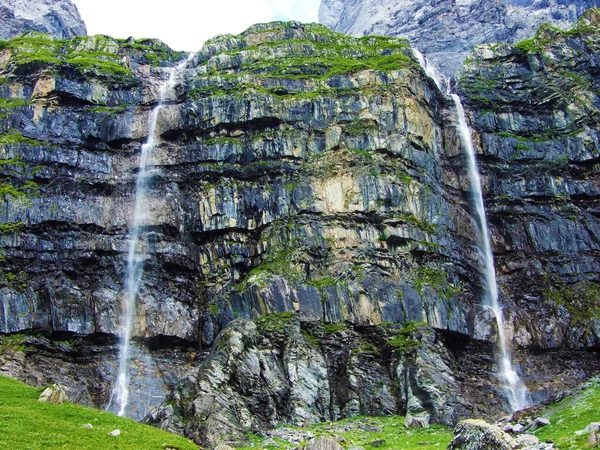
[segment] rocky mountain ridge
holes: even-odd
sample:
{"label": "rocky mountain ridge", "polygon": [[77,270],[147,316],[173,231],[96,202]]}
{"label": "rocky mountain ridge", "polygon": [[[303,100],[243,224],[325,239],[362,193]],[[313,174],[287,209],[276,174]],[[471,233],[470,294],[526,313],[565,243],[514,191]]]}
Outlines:
{"label": "rocky mountain ridge", "polygon": [[76,36],[82,36],[87,34],[86,27],[75,5],[69,0],[0,0],[0,40],[12,39],[28,31],[47,33],[59,39],[69,39]]}
{"label": "rocky mountain ridge", "polygon": [[[351,38],[322,27],[291,22],[256,25],[240,35],[216,37],[191,59],[157,118],[161,143],[154,149],[154,173],[143,236],[148,255],[134,329],[133,400],[129,413],[210,444],[282,423],[301,424],[365,414],[406,414],[423,421],[454,424],[460,417],[498,415],[506,406],[495,376],[493,318],[481,305],[481,276],[454,107],[420,68],[406,40],[382,37]],[[32,33],[2,44],[0,163],[3,198],[0,242],[3,252],[0,292],[1,371],[33,383],[59,382],[72,386],[78,401],[106,407],[116,367],[116,336],[140,145],[147,140],[149,114],[169,73],[165,68],[184,58],[158,41],[121,41],[96,35],[63,41]],[[510,340],[516,343],[516,359],[536,402],[549,399],[597,372],[598,321],[594,315],[598,284],[597,122],[592,110],[597,98],[595,70],[600,21],[594,9],[570,33],[544,28],[537,37],[518,46],[488,46],[476,51],[458,77],[458,88],[471,114],[480,158]],[[574,84],[563,84],[561,73],[570,73]],[[498,74],[513,73],[510,85]]]}
{"label": "rocky mountain ridge", "polygon": [[363,0],[322,0],[319,11],[319,21],[336,31],[356,36],[373,34],[408,38],[412,44],[422,52],[448,77],[452,76],[461,65],[463,60],[475,45],[502,42],[515,43],[531,37],[542,23],[546,22],[562,28],[569,28],[584,11],[597,5],[595,0],[576,0],[572,1],[558,0],[468,0],[459,2],[452,0],[377,0],[368,2]]}

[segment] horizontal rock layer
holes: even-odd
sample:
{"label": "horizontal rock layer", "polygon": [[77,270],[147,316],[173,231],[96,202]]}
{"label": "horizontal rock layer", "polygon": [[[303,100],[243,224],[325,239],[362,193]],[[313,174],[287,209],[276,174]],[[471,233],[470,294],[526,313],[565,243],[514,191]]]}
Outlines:
{"label": "horizontal rock layer", "polygon": [[597,339],[597,302],[600,295],[599,278],[600,193],[598,182],[600,156],[598,126],[599,89],[598,78],[598,10],[591,10],[568,32],[548,26],[542,27],[535,37],[515,45],[482,46],[475,50],[457,76],[459,89],[472,114],[472,123],[477,132],[481,150],[481,168],[486,187],[488,213],[493,229],[498,274],[505,293],[523,314],[516,327],[515,339],[521,345],[528,346],[535,342],[545,347],[588,346]]}
{"label": "horizontal rock layer", "polygon": [[[166,376],[159,391],[174,387],[169,399],[151,419],[206,443],[231,430],[241,439],[244,430],[375,413],[429,414],[434,422],[451,423],[470,414],[483,415],[503,411],[504,402],[494,376],[493,348],[495,319],[482,307],[479,259],[453,105],[422,72],[406,40],[380,37],[348,38],[321,26],[293,23],[258,24],[241,35],[214,38],[177,73],[177,84],[158,113],[157,132],[161,142],[153,149],[147,214],[141,226],[144,273],[133,332],[138,347],[134,367],[151,367],[148,358],[178,341],[190,350],[170,356],[179,383]],[[0,171],[5,202],[0,206],[1,230],[0,333],[35,331],[56,338],[86,336],[90,346],[117,333],[140,147],[147,140],[149,115],[175,62],[184,58],[157,41],[119,41],[99,36],[60,41],[33,34],[8,42],[1,52]],[[597,320],[576,315],[561,299],[569,277],[552,282],[564,289],[545,298],[536,277],[516,287],[510,268],[525,262],[524,252],[503,250],[499,271],[510,339],[524,347],[516,352],[535,399],[545,400],[589,375],[596,367],[586,351],[598,345]],[[542,259],[561,251],[593,272],[598,257],[594,241],[584,244],[585,230],[598,225],[592,212],[577,238],[556,238],[554,230],[572,223],[538,219],[544,204],[529,202],[534,211],[529,229]],[[83,400],[105,407],[115,365],[93,360],[85,371],[103,391],[90,396],[79,386]],[[466,74],[460,83],[477,127],[484,174],[492,173],[488,145],[478,123],[477,97],[469,92]],[[37,344],[17,346],[12,365],[11,373],[23,378],[36,367]],[[161,394],[146,402],[134,391],[132,416],[163,402]],[[512,195],[516,183],[486,176],[487,198],[496,186]],[[495,251],[502,252],[498,236],[504,236],[492,204]],[[212,353],[200,367],[191,349],[212,348]],[[226,424],[209,436],[203,426],[206,421]],[[547,160],[555,162],[554,147],[540,147]],[[576,289],[596,289],[590,275]],[[112,341],[103,344],[102,355],[115,354]],[[539,306],[537,322],[529,320],[535,304]],[[589,31],[592,40],[598,36],[595,23]],[[559,347],[574,349],[556,357]],[[234,405],[241,415],[221,406]]]}

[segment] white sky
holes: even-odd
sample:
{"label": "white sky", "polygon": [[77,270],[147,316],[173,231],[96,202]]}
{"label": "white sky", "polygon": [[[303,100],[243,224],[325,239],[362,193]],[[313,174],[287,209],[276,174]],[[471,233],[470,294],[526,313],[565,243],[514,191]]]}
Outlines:
{"label": "white sky", "polygon": [[320,0],[73,0],[87,26],[88,34],[104,34],[117,38],[159,38],[175,50],[196,51],[200,49],[204,41],[217,35],[227,33],[238,34],[253,24],[278,20],[297,20],[303,22],[317,22],[317,16]]}

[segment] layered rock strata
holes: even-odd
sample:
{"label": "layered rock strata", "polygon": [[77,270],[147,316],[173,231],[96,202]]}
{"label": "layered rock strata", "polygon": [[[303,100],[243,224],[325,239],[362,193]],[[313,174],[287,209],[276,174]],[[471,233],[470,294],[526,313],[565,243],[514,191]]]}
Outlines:
{"label": "layered rock strata", "polygon": [[445,0],[440,1],[426,0],[323,0],[320,6],[319,15],[320,22],[339,32],[357,36],[374,34],[409,38],[412,44],[425,54],[447,76],[452,76],[473,47],[479,44],[503,42],[514,43],[531,37],[542,23],[546,22],[567,29],[587,9],[597,5],[595,0],[566,1],[562,0],[470,0],[463,1]]}
{"label": "layered rock strata", "polygon": [[522,316],[515,323],[515,341],[524,346],[584,348],[597,345],[598,323],[600,224],[600,193],[598,181],[600,155],[598,134],[600,95],[598,78],[599,22],[598,10],[589,10],[569,32],[543,25],[534,38],[514,44],[480,46],[467,58],[467,63],[457,76],[458,90],[469,107],[481,150],[480,164],[486,188],[488,215],[492,225],[498,273],[505,297],[510,298]]}
{"label": "layered rock strata", "polygon": [[[168,388],[172,388],[167,400],[148,420],[212,445],[227,436],[239,443],[247,432],[286,423],[301,424],[362,414],[412,414],[440,423],[454,423],[461,417],[499,414],[506,406],[494,375],[494,319],[481,306],[479,262],[453,105],[421,71],[406,40],[380,37],[350,38],[321,26],[292,23],[258,24],[241,35],[213,38],[188,64],[173,96],[160,111],[157,129],[162,142],[155,148],[153,179],[142,236],[148,254],[133,333],[136,343],[134,384],[142,387],[151,372],[156,395],[134,389],[134,402],[139,416],[161,403]],[[0,54],[2,82],[0,154],[3,191],[0,332],[5,333],[0,367],[17,377],[32,379],[39,364],[57,369],[42,376],[80,390],[74,397],[105,407],[116,364],[115,344],[140,145],[146,140],[148,116],[167,74],[162,68],[184,58],[156,41],[119,41],[97,36],[61,41],[34,34],[6,43]],[[500,267],[507,322],[516,340],[524,378],[539,401],[550,397],[597,371],[596,357],[585,351],[598,345],[597,321],[571,315],[558,297],[542,298],[537,284],[517,286],[503,267],[522,263],[524,252],[515,252]],[[469,70],[488,70],[474,61],[459,83],[478,127],[477,97],[468,90]],[[553,234],[535,224],[530,227],[541,246],[560,247]],[[577,253],[565,246],[574,262],[596,264],[598,250]],[[598,39],[597,22],[588,22],[585,41]],[[528,320],[537,301],[545,321]],[[597,215],[588,214],[585,230],[597,226]],[[586,122],[586,133],[594,135],[594,122]],[[490,105],[492,117],[505,117]],[[594,181],[596,171],[580,177]],[[598,286],[589,277],[586,289]],[[85,368],[74,377],[76,364]]]}

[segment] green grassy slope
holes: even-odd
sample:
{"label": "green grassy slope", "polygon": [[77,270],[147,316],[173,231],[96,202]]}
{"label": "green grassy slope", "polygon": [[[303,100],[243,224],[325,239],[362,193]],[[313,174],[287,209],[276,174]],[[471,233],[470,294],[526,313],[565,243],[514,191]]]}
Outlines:
{"label": "green grassy slope", "polygon": [[588,383],[588,387],[582,391],[551,406],[542,415],[550,420],[550,425],[542,428],[536,433],[537,437],[543,442],[552,438],[556,448],[563,449],[582,449],[587,447],[588,435],[576,436],[574,432],[585,429],[591,422],[600,422],[600,378],[596,378]]}
{"label": "green grassy slope", "polygon": [[[29,387],[19,382],[0,375],[0,448],[15,450],[50,450],[54,449],[103,450],[154,450],[197,450],[198,446],[184,438],[101,411],[72,404],[56,405],[38,402],[38,397],[42,390]],[[318,424],[309,428],[289,428],[300,433],[310,432],[312,436],[328,436],[344,443],[344,447],[361,446],[368,450],[372,448],[382,449],[429,450],[445,448],[453,438],[452,428],[435,426],[424,430],[406,430],[403,425],[404,417],[391,417],[347,419],[339,422]],[[542,442],[552,438],[556,448],[563,449],[586,448],[587,436],[576,436],[575,431],[582,430],[592,422],[600,421],[600,377],[589,382],[584,390],[550,407],[537,415],[550,418],[551,424],[538,430],[536,434]],[[267,440],[252,435],[250,445],[243,449],[294,449],[297,445],[277,438]],[[114,438],[107,433],[119,428],[121,435]],[[82,426],[87,423],[94,425],[91,430]]]}
{"label": "green grassy slope", "polygon": [[[134,421],[96,410],[68,403],[57,405],[39,402],[38,397],[42,390],[29,387],[19,382],[0,375],[0,448],[15,450],[49,450],[53,449],[104,450],[124,450],[128,449],[147,450],[164,450],[168,449],[187,450],[198,449],[198,446],[183,438]],[[122,435],[114,437],[107,434],[118,428]],[[93,429],[84,428],[83,424],[93,424]]]}
{"label": "green grassy slope", "polygon": [[[427,429],[418,429],[410,430],[403,427],[404,417],[392,416],[390,417],[362,417],[342,420],[338,422],[318,424],[308,428],[289,428],[301,432],[309,432],[315,437],[328,437],[342,443],[343,447],[348,448],[354,446],[363,447],[367,450],[373,449],[384,450],[400,449],[405,450],[436,450],[445,449],[453,437],[452,428],[434,425]],[[252,436],[249,445],[239,450],[263,449],[273,450],[278,449],[297,449],[298,445],[276,438],[268,440]],[[307,443],[302,441],[300,447]]]}

